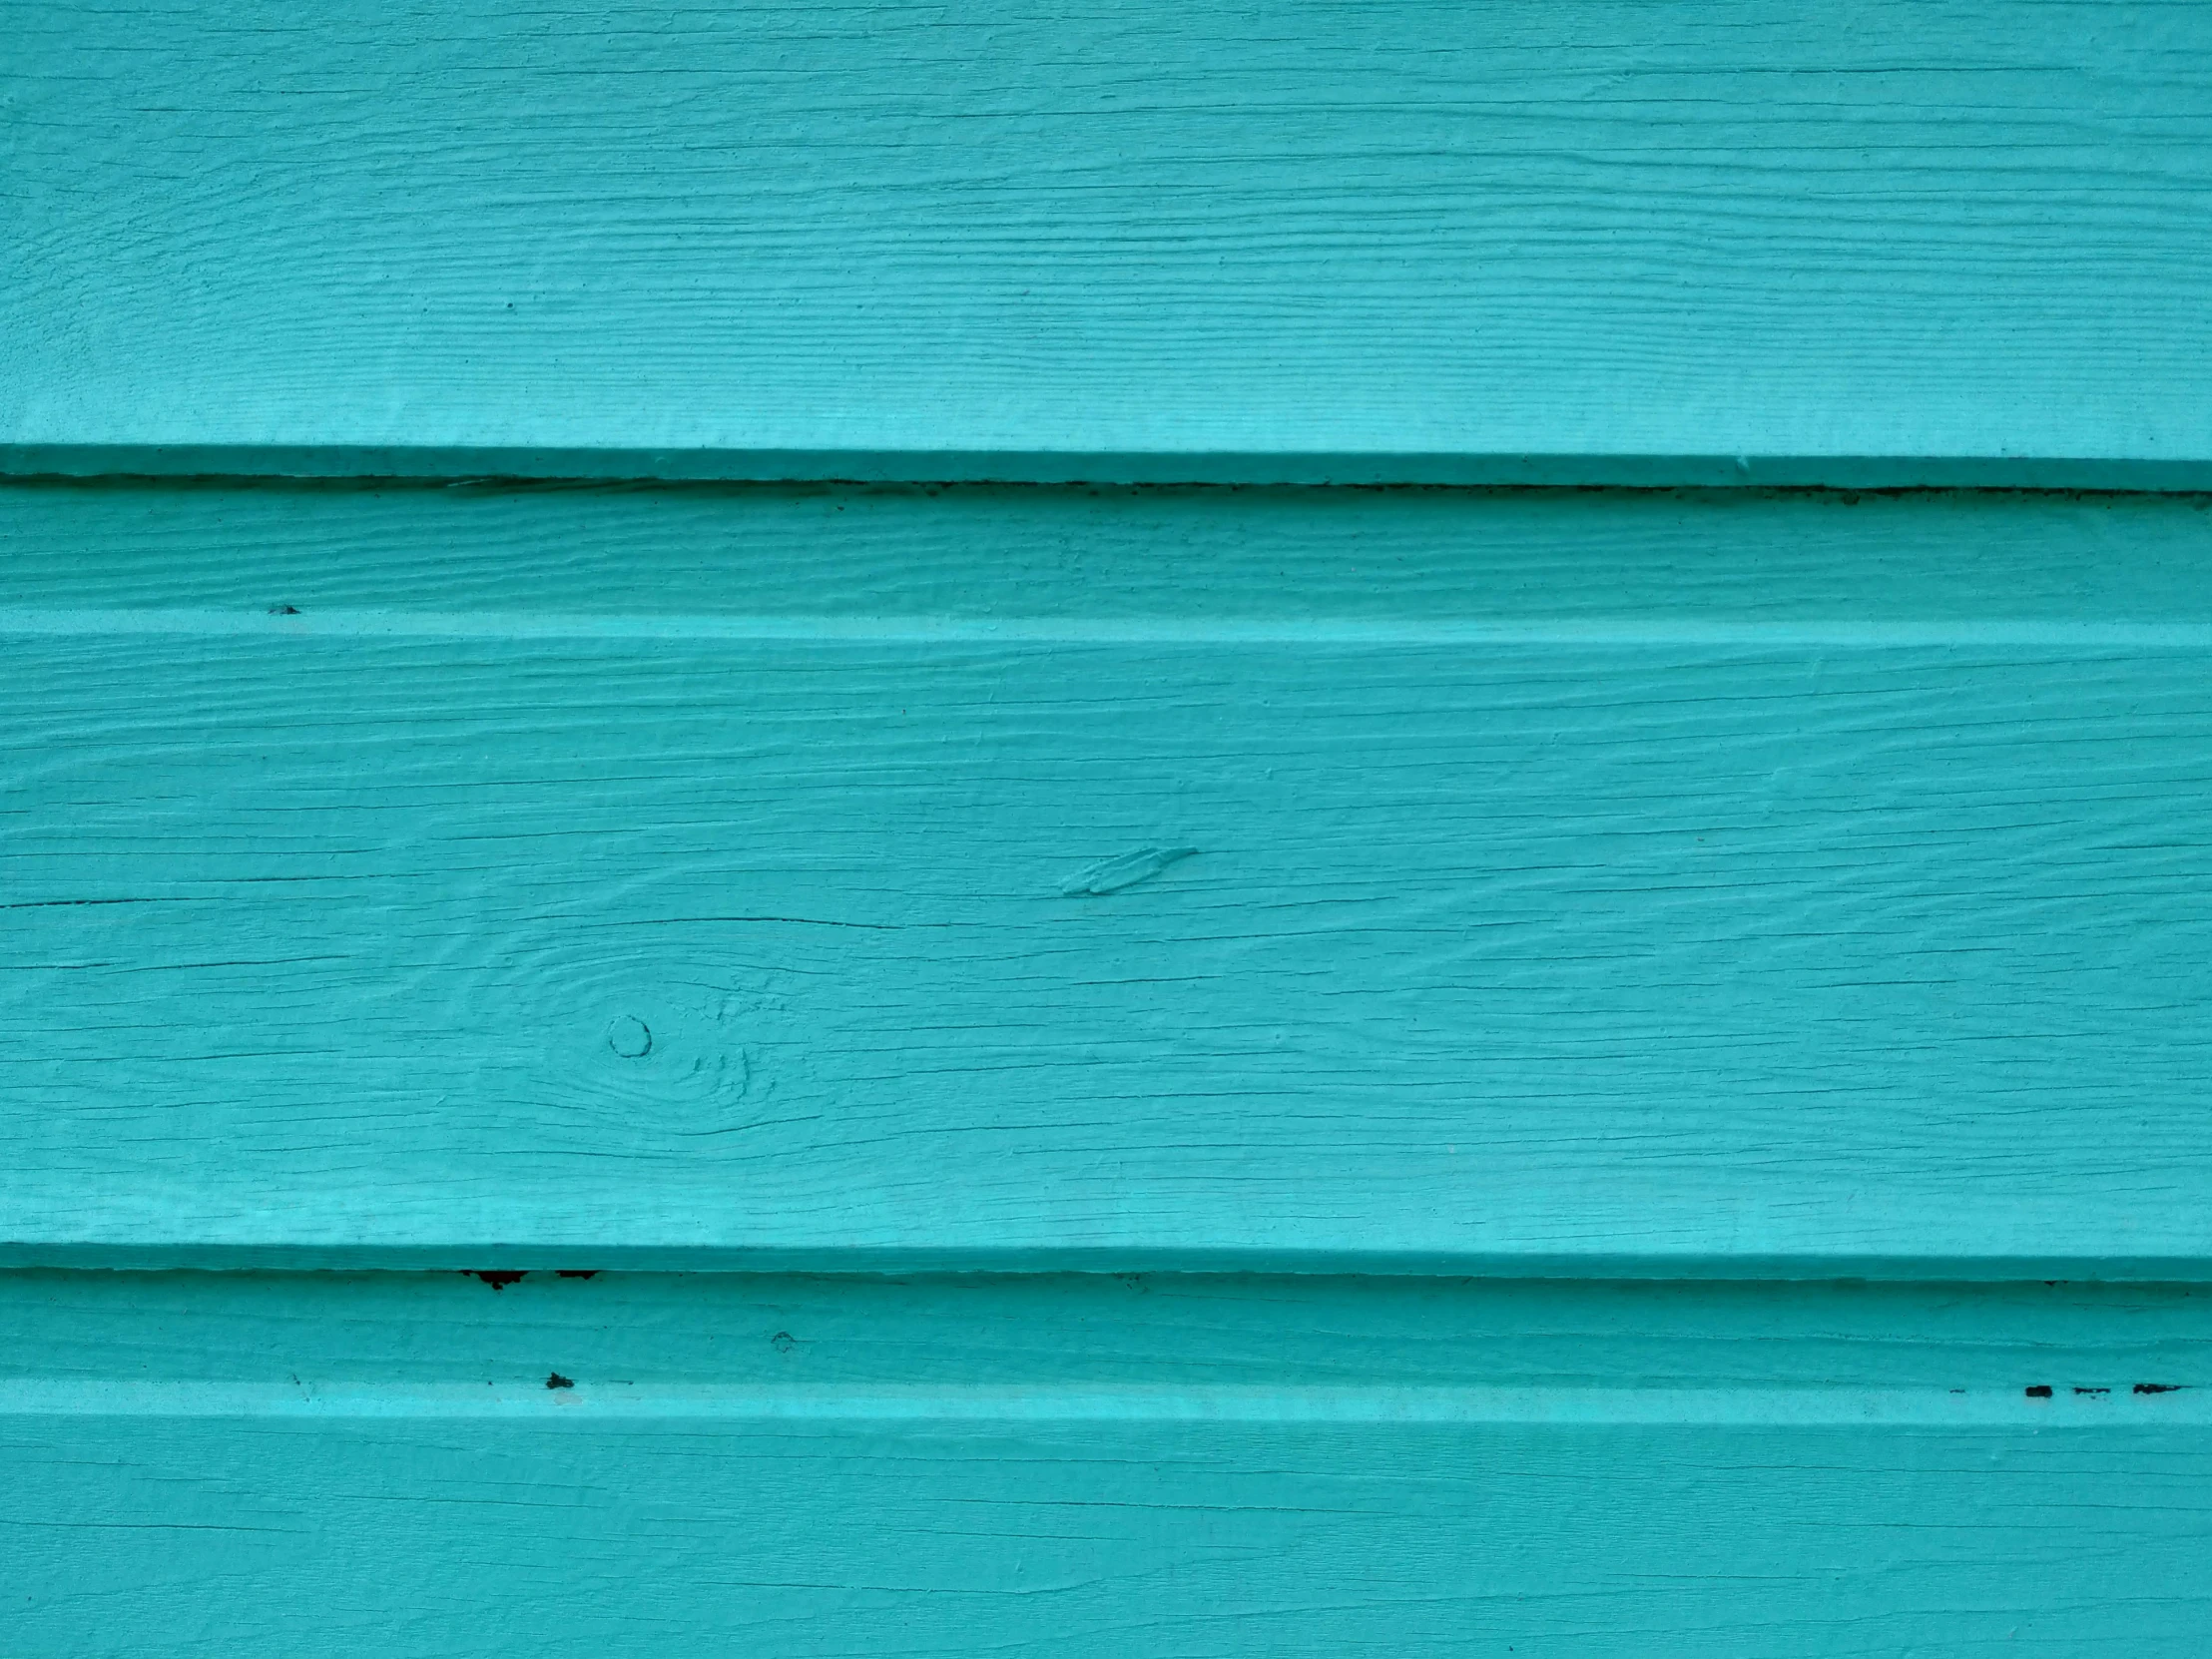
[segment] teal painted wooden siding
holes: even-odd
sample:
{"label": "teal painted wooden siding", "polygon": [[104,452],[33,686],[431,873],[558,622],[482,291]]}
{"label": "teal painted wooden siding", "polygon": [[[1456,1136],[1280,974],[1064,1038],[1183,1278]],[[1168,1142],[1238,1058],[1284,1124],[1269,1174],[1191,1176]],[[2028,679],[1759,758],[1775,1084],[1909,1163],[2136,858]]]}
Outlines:
{"label": "teal painted wooden siding", "polygon": [[5,494],[21,606],[6,612],[5,726],[20,747],[6,983],[21,1110],[6,1126],[16,1260],[262,1262],[482,1264],[496,1245],[542,1265],[1268,1267],[2193,1276],[2212,1261],[2212,1148],[2203,1137],[2212,854],[2200,822],[2212,742],[2212,519],[2195,500],[1593,494],[499,489],[41,484]]}
{"label": "teal painted wooden siding", "polygon": [[1635,1656],[2012,1650],[2179,1658],[2202,1651],[2208,1395],[2134,1390],[2205,1371],[2204,1293],[2143,1287],[1683,1286],[1181,1278],[878,1280],[535,1275],[496,1291],[467,1276],[71,1275],[0,1280],[6,1327],[36,1362],[0,1374],[0,1431],[12,1472],[1,1502],[19,1652],[200,1654],[213,1645],[308,1655],[340,1648],[575,1656],[772,1645],[800,1654],[1481,1652]]}
{"label": "teal painted wooden siding", "polygon": [[1355,476],[1725,478],[1738,460],[1787,478],[1855,466],[1856,481],[2098,481],[2209,475],[2212,264],[2212,18],[2192,4],[1886,0],[1835,12],[1767,1],[1236,5],[1219,0],[571,9],[179,1],[115,9],[11,5],[9,326],[0,335],[0,433],[40,465],[139,468],[258,469],[207,449],[277,447],[283,465],[378,471],[424,447],[486,450],[473,471],[719,470],[796,475]]}
{"label": "teal painted wooden siding", "polygon": [[10,1655],[898,1653],[1727,1656],[2202,1654],[2212,1584],[2212,440],[2204,14],[2191,7],[1986,3],[1800,14],[1778,6],[1228,6],[1095,8],[7,8],[0,445],[0,1651]]}

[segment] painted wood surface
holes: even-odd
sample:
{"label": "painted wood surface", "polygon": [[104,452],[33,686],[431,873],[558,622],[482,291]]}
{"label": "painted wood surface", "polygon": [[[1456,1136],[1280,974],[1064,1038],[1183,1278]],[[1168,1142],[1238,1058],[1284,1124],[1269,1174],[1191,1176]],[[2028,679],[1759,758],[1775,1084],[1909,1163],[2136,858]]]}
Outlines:
{"label": "painted wood surface", "polygon": [[2212,495],[1705,490],[1163,488],[1136,489],[752,487],[536,484],[487,479],[416,484],[106,479],[0,483],[0,548],[8,606],[53,611],[206,610],[258,615],[291,604],[299,628],[332,610],[438,615],[838,619],[842,626],[894,619],[1211,626],[1467,623],[1955,625],[2212,623]]}
{"label": "painted wood surface", "polygon": [[1534,1271],[2193,1274],[2212,1253],[2212,1151],[2204,1136],[2212,738],[2205,514],[2193,502],[1306,493],[404,491],[44,487],[15,492],[20,604],[6,611],[7,845],[5,1235],[16,1261],[436,1261],[448,1266],[1328,1264]]}
{"label": "painted wood surface", "polygon": [[471,1276],[0,1275],[0,1533],[8,1540],[11,1646],[38,1654],[323,1653],[355,1639],[384,1653],[643,1654],[713,1640],[817,1654],[1034,1652],[1855,1655],[1907,1651],[2193,1654],[2206,1604],[2208,1305],[2203,1292],[2174,1287],[1703,1286],[1148,1278],[895,1281],[534,1275],[493,1286]]}
{"label": "painted wood surface", "polygon": [[[0,429],[17,467],[404,470],[423,448],[502,456],[479,470],[1096,476],[1710,478],[1742,457],[1756,477],[1803,478],[1847,460],[1851,482],[2037,481],[2039,462],[2180,466],[2201,485],[2212,447],[2205,383],[2212,283],[2212,21],[2201,6],[2000,2],[1857,5],[1849,17],[1757,0],[1698,5],[1173,4],[547,9],[193,4],[9,6],[5,19],[9,228],[0,275]],[[2040,481],[2124,481],[2092,468]]]}
{"label": "painted wood surface", "polygon": [[[2203,8],[2010,0],[1865,7],[1346,4],[718,8],[0,5],[0,1652],[17,1655],[869,1654],[2198,1655],[2212,1597],[2212,1154],[2203,1011],[2212,988],[2212,169]],[[1697,485],[1679,489],[945,488],[950,483]],[[1928,483],[2166,493],[1880,493]]]}

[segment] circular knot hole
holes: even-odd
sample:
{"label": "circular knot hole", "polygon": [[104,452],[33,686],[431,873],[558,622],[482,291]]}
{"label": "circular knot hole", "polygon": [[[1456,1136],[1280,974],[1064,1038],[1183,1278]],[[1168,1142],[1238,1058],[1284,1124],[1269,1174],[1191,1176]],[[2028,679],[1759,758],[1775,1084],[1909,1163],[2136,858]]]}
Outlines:
{"label": "circular knot hole", "polygon": [[607,1044],[616,1054],[625,1058],[636,1059],[645,1057],[651,1050],[653,1043],[651,1031],[644,1021],[633,1015],[623,1015],[613,1021],[607,1029]]}

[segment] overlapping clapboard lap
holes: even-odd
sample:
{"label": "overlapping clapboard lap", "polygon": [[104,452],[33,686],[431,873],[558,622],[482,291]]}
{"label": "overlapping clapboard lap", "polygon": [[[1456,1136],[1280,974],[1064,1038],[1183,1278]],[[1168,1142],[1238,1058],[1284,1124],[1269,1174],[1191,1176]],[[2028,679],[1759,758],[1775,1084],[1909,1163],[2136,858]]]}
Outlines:
{"label": "overlapping clapboard lap", "polygon": [[[451,592],[504,582],[505,603],[430,609],[409,600],[405,538],[349,568],[350,602],[277,614],[225,602],[333,498],[313,490],[170,495],[155,540],[206,513],[206,555],[189,571],[113,548],[108,608],[10,612],[15,773],[10,1232],[33,1247],[699,1250],[845,1260],[1621,1262],[2156,1265],[2180,1272],[2207,1253],[2203,999],[2211,852],[2197,821],[2212,742],[2194,505],[1774,501],[1717,542],[1700,516],[1639,497],[1367,499],[1337,559],[1290,582],[1251,546],[1210,614],[1148,615],[1104,587],[989,607],[959,602],[964,570],[987,592],[1043,538],[1108,566],[1166,559],[1177,506],[1148,496],[804,498],[731,492],[692,503],[734,564],[703,591],[771,590],[804,548],[817,595],[864,592],[884,533],[933,614],[722,608],[636,567],[625,608],[586,604],[594,536],[631,536],[650,496],[547,497],[581,529],[492,574],[509,535],[444,544]],[[1713,561],[1756,618],[1605,602],[1598,586],[1638,560]],[[2024,592],[1989,574],[1972,618],[1949,549],[1980,536],[2023,546]],[[1422,614],[1395,603],[1373,543],[1396,540],[1452,598]],[[1889,584],[1792,577],[1799,533],[1887,566]],[[399,498],[418,538],[468,515],[419,490]],[[2065,565],[2116,532],[2140,528],[2129,559]],[[30,491],[23,524],[43,513],[88,493]],[[802,530],[860,505],[843,540]]]}
{"label": "overlapping clapboard lap", "polygon": [[0,1356],[14,1627],[32,1651],[197,1654],[212,1644],[301,1654],[353,1639],[405,1656],[518,1647],[553,1655],[647,1652],[663,1642],[773,1643],[796,1652],[1314,1653],[1387,1645],[1409,1653],[1844,1655],[1925,1647],[2177,1656],[2201,1642],[2207,1416],[2199,1394],[2208,1335],[2202,1294],[2150,1287],[1698,1286],[1148,1278],[879,1280],[534,1275],[496,1291],[465,1275],[0,1275],[0,1307],[20,1346]]}

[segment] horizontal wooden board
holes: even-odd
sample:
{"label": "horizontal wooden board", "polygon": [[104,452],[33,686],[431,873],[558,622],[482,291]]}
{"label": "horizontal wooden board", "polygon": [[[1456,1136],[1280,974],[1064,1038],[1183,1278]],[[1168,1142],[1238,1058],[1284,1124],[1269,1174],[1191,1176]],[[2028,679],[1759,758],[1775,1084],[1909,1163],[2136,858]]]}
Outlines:
{"label": "horizontal wooden board", "polygon": [[738,1404],[717,1415],[601,1422],[540,1392],[516,1414],[366,1411],[349,1419],[135,1414],[3,1419],[16,1651],[29,1655],[319,1654],[349,1642],[401,1659],[517,1649],[547,1656],[649,1655],[690,1643],[760,1644],[801,1655],[947,1654],[1327,1654],[1382,1644],[1398,1653],[1825,1659],[1921,1649],[2195,1659],[2206,1621],[2207,1435],[2203,1426],[2063,1431],[1952,1424],[1691,1425],[1214,1420],[912,1421],[765,1416]]}
{"label": "horizontal wooden board", "polygon": [[2189,1289],[1386,1285],[1239,1280],[861,1282],[536,1278],[497,1289],[457,1276],[308,1277],[100,1275],[1,1277],[0,1533],[8,1539],[11,1650],[29,1655],[319,1653],[352,1639],[402,1659],[471,1651],[638,1655],[710,1639],[805,1653],[1338,1653],[1828,1656],[1907,1651],[2193,1655],[2207,1601],[2207,1439],[2205,1299]]}
{"label": "horizontal wooden board", "polygon": [[305,628],[332,611],[499,618],[959,619],[980,624],[1385,625],[1553,623],[1685,627],[1745,624],[2151,624],[2212,622],[2212,495],[1711,490],[577,486],[484,480],[414,484],[201,480],[0,481],[0,605],[37,611],[214,610],[257,616],[289,604]]}
{"label": "horizontal wooden board", "polygon": [[11,232],[0,272],[0,431],[19,466],[160,466],[164,450],[279,449],[405,471],[425,447],[504,454],[495,471],[596,452],[628,472],[1098,476],[1708,478],[1743,457],[1756,476],[1999,482],[1973,464],[2060,463],[2052,482],[2115,481],[2073,463],[2212,464],[2209,21],[2194,5],[1893,0],[1832,15],[1762,0],[1674,8],[1584,0],[1557,6],[1129,4],[556,9],[190,4],[14,7],[5,75]]}
{"label": "horizontal wooden board", "polygon": [[[495,498],[445,574],[432,528],[467,518],[444,492],[126,491],[28,490],[25,598],[5,613],[8,924],[0,949],[6,1238],[16,1260],[435,1259],[451,1266],[697,1261],[1424,1264],[1507,1270],[2182,1273],[2212,1257],[2204,1033],[2212,867],[2201,808],[2212,766],[2202,512],[2085,505],[1957,502],[1745,503],[1740,513],[1476,496],[1284,512],[1174,608],[1182,546],[1235,538],[1212,496],[703,494],[685,506],[593,493],[568,539],[537,494]],[[697,594],[633,569],[636,600],[600,610],[618,548],[659,522],[671,569],[720,565]],[[361,506],[360,559],[311,560],[331,501]],[[270,614],[282,573],[343,602]],[[1677,565],[1734,598],[1685,611]],[[1019,615],[1057,559],[1086,578]],[[94,500],[73,539],[39,514]],[[885,593],[930,596],[918,614],[882,615]],[[1871,526],[1851,569],[1843,525]]]}
{"label": "horizontal wooden board", "polygon": [[160,1405],[158,1397],[114,1391],[125,1383],[206,1385],[205,1402],[273,1386],[343,1415],[363,1389],[388,1383],[425,1400],[490,1387],[510,1406],[559,1372],[601,1405],[615,1410],[618,1389],[734,1389],[749,1399],[795,1401],[805,1390],[946,1399],[1131,1389],[1169,1414],[1212,1388],[1226,1403],[1268,1386],[1373,1400],[1393,1389],[1471,1414],[1525,1415],[1539,1395],[1661,1420],[1755,1414],[1762,1389],[1820,1418],[1908,1408],[2026,1426],[2106,1420],[2062,1412],[2154,1407],[2163,1417],[2110,1416],[2114,1423],[2199,1421],[2212,1394],[2212,1292],[2199,1284],[1544,1281],[1457,1278],[1154,1274],[830,1276],[623,1273],[573,1269],[524,1272],[0,1272],[0,1382],[20,1400]]}

